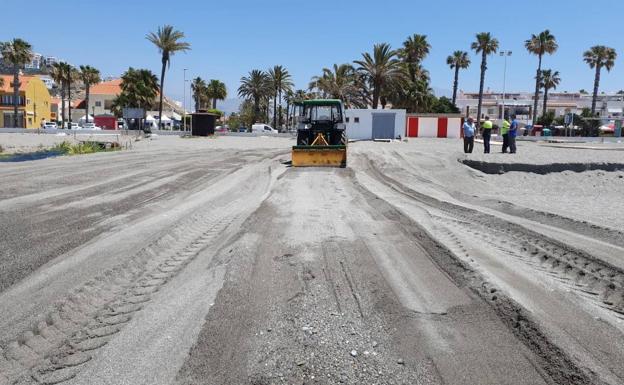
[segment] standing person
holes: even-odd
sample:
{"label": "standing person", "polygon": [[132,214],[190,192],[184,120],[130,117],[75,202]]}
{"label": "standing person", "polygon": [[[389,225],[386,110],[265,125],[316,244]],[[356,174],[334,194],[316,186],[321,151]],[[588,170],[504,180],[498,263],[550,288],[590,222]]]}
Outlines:
{"label": "standing person", "polygon": [[474,140],[475,130],[474,119],[471,117],[469,117],[463,126],[464,142],[464,153],[472,153],[474,145]]}
{"label": "standing person", "polygon": [[489,117],[490,116],[486,116],[484,121],[482,125],[482,133],[484,148],[484,153],[490,153],[490,141],[493,124]]}
{"label": "standing person", "polygon": [[501,135],[503,138],[502,153],[507,153],[507,149],[509,148],[509,135],[510,123],[507,119],[503,119],[503,121],[500,132],[501,132]]}
{"label": "standing person", "polygon": [[512,115],[512,120],[509,131],[509,145],[510,153],[514,154],[515,152],[516,154],[516,139],[518,127],[518,122],[515,115]]}

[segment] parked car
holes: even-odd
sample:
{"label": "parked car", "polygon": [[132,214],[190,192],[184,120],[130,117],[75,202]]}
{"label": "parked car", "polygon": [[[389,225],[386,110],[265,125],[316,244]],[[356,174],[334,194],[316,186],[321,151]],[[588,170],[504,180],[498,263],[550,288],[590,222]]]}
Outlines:
{"label": "parked car", "polygon": [[252,127],[252,132],[261,133],[278,133],[278,130],[275,129],[268,125],[264,124],[253,124]]}
{"label": "parked car", "polygon": [[239,133],[246,132],[248,132],[248,128],[244,127],[239,127],[238,130]]}
{"label": "parked car", "polygon": [[44,123],[43,129],[56,129],[58,128],[56,122],[48,122]]}
{"label": "parked car", "polygon": [[82,127],[82,129],[87,130],[101,130],[101,128],[95,125],[95,123],[90,122],[88,123],[84,123]]}

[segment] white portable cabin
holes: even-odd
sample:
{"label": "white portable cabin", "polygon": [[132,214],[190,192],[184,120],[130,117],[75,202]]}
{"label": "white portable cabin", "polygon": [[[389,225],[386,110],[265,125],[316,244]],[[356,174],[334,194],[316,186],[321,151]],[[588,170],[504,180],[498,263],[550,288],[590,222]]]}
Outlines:
{"label": "white portable cabin", "polygon": [[347,136],[349,139],[362,140],[385,139],[395,139],[400,136],[404,136],[406,120],[406,111],[401,109],[347,109],[345,112],[345,117]]}

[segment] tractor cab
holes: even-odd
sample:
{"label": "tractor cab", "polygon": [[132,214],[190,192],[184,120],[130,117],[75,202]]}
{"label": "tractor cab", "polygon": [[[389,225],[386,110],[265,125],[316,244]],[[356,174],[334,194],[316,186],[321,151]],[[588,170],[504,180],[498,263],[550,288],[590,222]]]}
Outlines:
{"label": "tractor cab", "polygon": [[319,99],[302,101],[299,105],[299,115],[297,119],[297,145],[292,148],[292,165],[296,167],[308,166],[346,167],[346,148],[347,144],[346,129],[343,104],[339,99]]}
{"label": "tractor cab", "polygon": [[300,114],[298,118],[298,136],[297,145],[310,145],[319,134],[322,134],[329,145],[346,145],[344,134],[346,127],[344,121],[344,109],[341,101],[334,99],[321,99],[319,100],[308,100],[303,102]]}

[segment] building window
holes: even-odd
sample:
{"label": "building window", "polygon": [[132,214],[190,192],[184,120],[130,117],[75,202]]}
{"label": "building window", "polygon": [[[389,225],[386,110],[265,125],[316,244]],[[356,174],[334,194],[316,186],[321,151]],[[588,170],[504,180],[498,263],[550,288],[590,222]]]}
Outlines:
{"label": "building window", "polygon": [[359,123],[359,117],[354,117],[354,123]]}
{"label": "building window", "polygon": [[96,107],[101,107],[102,103],[101,105],[101,101],[96,101],[95,104]]}
{"label": "building window", "polygon": [[30,105],[31,103],[31,99],[27,98],[26,101],[27,105]]}
{"label": "building window", "polygon": [[349,123],[350,118],[348,117],[346,117],[346,123]]}

